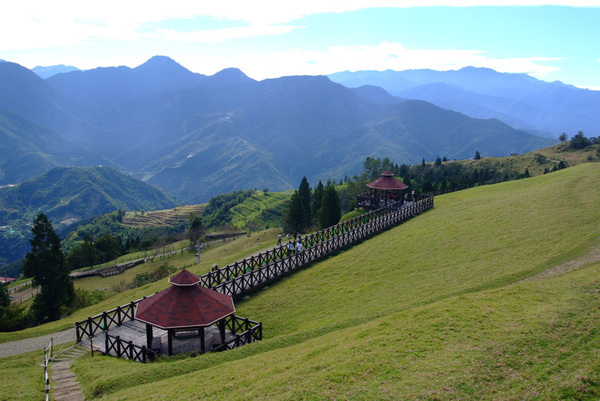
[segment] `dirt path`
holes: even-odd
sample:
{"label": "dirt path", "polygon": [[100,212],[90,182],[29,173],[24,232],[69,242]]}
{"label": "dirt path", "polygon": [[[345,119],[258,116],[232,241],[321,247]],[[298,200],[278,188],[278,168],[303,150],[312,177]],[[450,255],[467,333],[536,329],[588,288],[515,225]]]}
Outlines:
{"label": "dirt path", "polygon": [[600,261],[600,245],[598,245],[587,253],[576,258],[547,269],[535,275],[519,281],[520,282],[535,281],[545,279],[572,272],[592,263]]}

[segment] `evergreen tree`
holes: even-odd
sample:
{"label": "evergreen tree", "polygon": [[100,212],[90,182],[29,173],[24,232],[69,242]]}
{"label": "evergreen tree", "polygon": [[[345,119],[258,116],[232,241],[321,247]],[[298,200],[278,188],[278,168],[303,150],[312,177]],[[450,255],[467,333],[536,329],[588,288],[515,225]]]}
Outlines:
{"label": "evergreen tree", "polygon": [[311,189],[307,180],[304,176],[300,184],[298,191],[298,195],[300,198],[303,210],[304,222],[304,226],[309,226],[312,213],[311,212]]}
{"label": "evergreen tree", "polygon": [[324,190],[324,186],[322,182],[320,181],[319,181],[313,193],[311,208],[313,215],[316,215],[318,211],[321,207],[321,202]]}
{"label": "evergreen tree", "polygon": [[567,135],[564,131],[558,138],[561,143],[566,141],[567,139]]}
{"label": "evergreen tree", "polygon": [[446,179],[444,178],[441,179],[439,186],[439,191],[441,194],[445,194],[447,191],[448,187],[448,183]]}
{"label": "evergreen tree", "polygon": [[438,155],[436,159],[435,158],[434,166],[437,167],[441,166],[442,164],[442,160],[439,155]]}
{"label": "evergreen tree", "polygon": [[295,191],[291,198],[288,209],[285,219],[284,224],[284,229],[289,232],[300,232],[304,226],[304,209],[302,204],[302,200],[299,195],[297,190]]}
{"label": "evergreen tree", "polygon": [[191,246],[196,245],[199,239],[203,236],[204,232],[203,224],[202,219],[194,215],[190,216],[192,218],[189,231],[188,232],[188,238],[190,242]]}
{"label": "evergreen tree", "polygon": [[475,154],[474,159],[477,160],[481,159],[481,156],[478,150],[476,150]]}
{"label": "evergreen tree", "polygon": [[408,186],[407,190],[410,190],[412,186],[412,184],[409,173],[407,172],[405,176],[403,176],[403,183]]}
{"label": "evergreen tree", "polygon": [[434,188],[432,182],[428,179],[423,180],[422,191],[424,193],[432,193],[434,192]]}
{"label": "evergreen tree", "polygon": [[321,207],[318,213],[319,229],[323,229],[334,225],[338,223],[341,217],[341,205],[338,193],[334,185],[328,184],[324,189],[321,203]]}
{"label": "evergreen tree", "polygon": [[59,319],[61,315],[61,308],[71,306],[74,299],[74,290],[73,283],[69,275],[69,269],[64,255],[60,248],[60,239],[54,231],[51,223],[44,214],[40,213],[34,220],[32,231],[33,237],[30,241],[32,249],[26,256],[23,266],[23,272],[28,277],[32,277],[33,286],[41,286],[40,292],[35,298],[31,310],[36,321],[43,322]]}

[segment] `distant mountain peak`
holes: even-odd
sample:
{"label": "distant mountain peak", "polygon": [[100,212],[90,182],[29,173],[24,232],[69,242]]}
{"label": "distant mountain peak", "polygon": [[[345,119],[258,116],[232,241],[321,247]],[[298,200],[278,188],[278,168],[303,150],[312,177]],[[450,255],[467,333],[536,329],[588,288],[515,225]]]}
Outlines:
{"label": "distant mountain peak", "polygon": [[227,68],[220,71],[209,77],[212,82],[221,84],[226,83],[234,83],[255,81],[249,77],[239,69],[231,67],[232,68]]}
{"label": "distant mountain peak", "polygon": [[57,74],[70,72],[74,71],[78,71],[80,70],[76,67],[68,65],[60,64],[59,65],[45,66],[37,66],[31,70],[43,79],[45,79]]}
{"label": "distant mountain peak", "polygon": [[169,57],[160,55],[157,55],[152,57],[142,64],[134,68],[134,70],[154,70],[158,69],[162,70],[169,69],[188,70],[174,60]]}

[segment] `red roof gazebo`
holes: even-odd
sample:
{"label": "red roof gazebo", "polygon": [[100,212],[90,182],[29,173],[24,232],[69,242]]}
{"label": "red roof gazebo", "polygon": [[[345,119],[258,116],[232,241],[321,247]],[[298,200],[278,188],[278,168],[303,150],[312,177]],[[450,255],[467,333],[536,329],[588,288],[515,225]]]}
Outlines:
{"label": "red roof gazebo", "polygon": [[218,323],[222,341],[225,342],[225,327],[223,319],[233,314],[235,310],[232,297],[198,285],[201,279],[196,275],[184,269],[170,278],[169,283],[173,285],[166,289],[140,301],[137,307],[135,318],[140,321],[146,323],[147,348],[152,348],[152,326],[168,331],[168,354],[172,355],[173,334],[178,331],[184,331],[197,330],[201,340],[201,352],[205,353],[204,328]]}
{"label": "red roof gazebo", "polygon": [[372,208],[378,208],[402,200],[401,192],[409,187],[401,181],[395,178],[393,173],[387,169],[381,175],[381,177],[367,184],[370,189],[370,199],[362,199],[359,203],[360,206]]}

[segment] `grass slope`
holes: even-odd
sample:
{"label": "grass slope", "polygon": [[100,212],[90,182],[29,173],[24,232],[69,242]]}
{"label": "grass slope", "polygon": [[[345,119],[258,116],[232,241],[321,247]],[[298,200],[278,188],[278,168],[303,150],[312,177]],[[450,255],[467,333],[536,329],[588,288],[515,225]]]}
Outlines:
{"label": "grass slope", "polygon": [[270,192],[254,191],[252,195],[241,203],[231,208],[230,212],[232,219],[232,225],[253,230],[280,226],[282,219],[285,214],[287,205],[292,195],[293,191],[279,192]]}
{"label": "grass slope", "polygon": [[264,341],[223,353],[143,365],[110,358],[83,358],[74,366],[88,397],[104,396],[108,399],[197,399],[204,398],[237,399],[313,399],[336,398],[365,399],[594,399],[600,396],[600,338],[595,322],[600,316],[597,297],[600,290],[600,264],[594,261],[569,274],[523,282],[526,278],[585,254],[598,246],[600,216],[598,183],[600,172],[598,164],[586,164],[539,177],[472,189],[438,197],[435,209],[292,276],[236,306],[239,314],[264,322]]}

